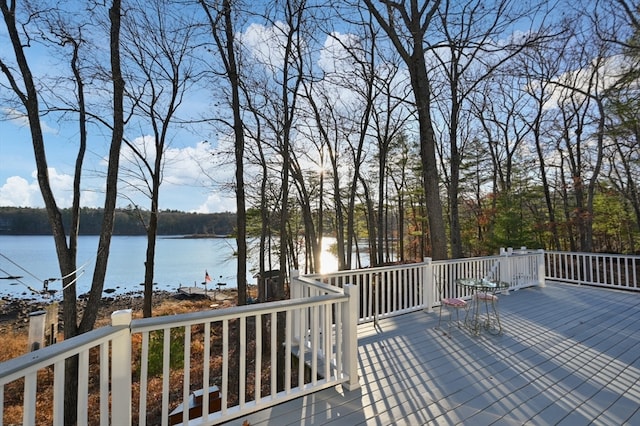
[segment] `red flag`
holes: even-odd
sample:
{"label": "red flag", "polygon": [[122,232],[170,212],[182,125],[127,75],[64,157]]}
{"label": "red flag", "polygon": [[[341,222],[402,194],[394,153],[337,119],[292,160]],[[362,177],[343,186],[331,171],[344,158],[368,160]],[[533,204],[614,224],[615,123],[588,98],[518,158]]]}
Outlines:
{"label": "red flag", "polygon": [[205,271],[205,282],[211,282],[211,279],[207,271]]}

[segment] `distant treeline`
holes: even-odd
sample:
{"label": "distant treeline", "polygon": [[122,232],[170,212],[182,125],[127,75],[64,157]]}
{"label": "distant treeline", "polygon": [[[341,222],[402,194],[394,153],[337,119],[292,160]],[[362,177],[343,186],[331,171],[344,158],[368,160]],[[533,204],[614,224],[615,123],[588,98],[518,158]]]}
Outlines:
{"label": "distant treeline", "polygon": [[[189,213],[177,211],[162,211],[159,216],[158,235],[208,235],[225,236],[234,234],[236,213],[215,213],[207,214]],[[45,209],[34,208],[0,207],[0,234],[19,235],[51,235],[51,230]],[[132,209],[119,209],[116,213],[114,229],[114,235],[142,235],[146,233],[143,221],[147,224],[149,212]],[[83,208],[81,212],[80,227],[80,235],[99,235],[102,224],[102,209],[88,208]],[[70,222],[71,213],[69,209],[65,209],[61,211],[67,228]]]}

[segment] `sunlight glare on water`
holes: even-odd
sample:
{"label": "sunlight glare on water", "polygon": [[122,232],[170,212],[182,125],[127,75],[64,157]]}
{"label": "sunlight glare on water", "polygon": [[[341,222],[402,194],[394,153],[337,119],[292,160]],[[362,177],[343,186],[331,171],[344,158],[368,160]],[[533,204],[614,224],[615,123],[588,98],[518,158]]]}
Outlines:
{"label": "sunlight glare on water", "polygon": [[322,247],[321,262],[320,273],[324,274],[337,271],[338,269],[338,260],[336,256],[330,252],[331,246],[335,244],[335,238],[330,238],[324,237],[322,241]]}

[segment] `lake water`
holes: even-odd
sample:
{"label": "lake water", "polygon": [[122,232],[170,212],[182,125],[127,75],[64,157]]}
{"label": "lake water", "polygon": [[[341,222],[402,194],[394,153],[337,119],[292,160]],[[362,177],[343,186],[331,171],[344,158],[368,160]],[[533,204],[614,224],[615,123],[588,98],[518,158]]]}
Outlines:
{"label": "lake water", "polygon": [[[186,286],[201,285],[207,271],[212,280],[207,286],[214,289],[217,282],[226,282],[226,288],[237,288],[236,272],[237,260],[234,254],[236,246],[235,240],[222,238],[193,239],[170,237],[159,237],[157,241],[155,269],[155,289],[174,291],[181,285]],[[26,297],[32,294],[28,287],[41,291],[44,279],[59,278],[60,274],[52,236],[0,236],[0,277],[13,276],[22,276],[17,280],[0,279],[0,296]],[[146,236],[113,236],[104,289],[113,289],[116,294],[142,291],[144,278],[144,264],[146,249]],[[98,236],[79,237],[77,263],[83,272],[77,282],[77,291],[79,295],[89,291],[95,263],[95,255],[98,242]],[[59,290],[55,297],[61,297],[61,279],[49,283],[49,290]],[[253,266],[249,265],[248,270],[249,284],[255,284]]]}
{"label": "lake water", "polygon": [[[225,288],[237,288],[237,259],[234,255],[237,246],[234,238],[201,238],[157,237],[154,281],[156,290],[174,291],[181,286],[202,286],[206,271],[212,279],[207,288],[213,289],[218,282],[226,283]],[[39,291],[43,290],[44,280],[56,278],[48,284],[49,290],[58,290],[54,297],[62,299],[62,282],[52,236],[12,236],[0,235],[0,277],[20,276],[20,279],[0,279],[0,297],[7,296],[21,298],[32,297],[33,293],[29,288]],[[144,263],[147,243],[146,236],[113,236],[104,288],[115,294],[142,292],[144,277]],[[78,295],[89,292],[94,268],[98,236],[80,236],[79,241],[77,264],[81,274],[76,284]],[[337,259],[328,250],[335,239],[325,237],[323,241],[322,272],[331,272],[337,270]],[[257,260],[254,265],[249,261],[247,269],[248,284],[257,284],[254,276],[258,270]]]}

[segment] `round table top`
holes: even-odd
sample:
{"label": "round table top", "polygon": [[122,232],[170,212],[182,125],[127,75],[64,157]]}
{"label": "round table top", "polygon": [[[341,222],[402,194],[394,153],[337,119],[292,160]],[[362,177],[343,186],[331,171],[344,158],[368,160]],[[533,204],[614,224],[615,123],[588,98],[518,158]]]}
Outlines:
{"label": "round table top", "polygon": [[497,281],[489,280],[484,278],[480,279],[474,278],[463,278],[456,281],[458,284],[463,286],[468,287],[480,289],[504,289],[509,287],[509,283],[502,281]]}

